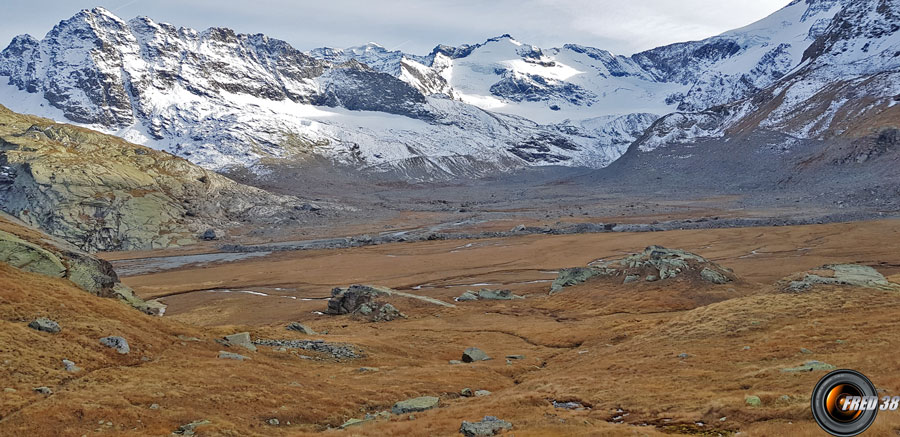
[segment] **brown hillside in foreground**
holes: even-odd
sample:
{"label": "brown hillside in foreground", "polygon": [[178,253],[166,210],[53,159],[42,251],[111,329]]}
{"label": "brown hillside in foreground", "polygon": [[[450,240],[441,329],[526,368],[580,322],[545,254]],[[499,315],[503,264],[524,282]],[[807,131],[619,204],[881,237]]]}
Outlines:
{"label": "brown hillside in foreground", "polygon": [[[349,419],[390,409],[394,402],[418,396],[440,396],[440,408],[328,432],[335,435],[458,435],[459,424],[493,414],[514,424],[513,435],[664,435],[674,433],[701,435],[822,435],[809,413],[809,394],[824,371],[790,373],[781,371],[813,359],[862,371],[890,395],[900,389],[900,359],[895,356],[900,293],[852,287],[821,286],[800,294],[783,293],[774,283],[784,270],[799,271],[827,263],[859,261],[876,267],[892,281],[900,281],[900,253],[892,242],[900,227],[898,220],[863,223],[757,229],[517,238],[477,243],[462,260],[449,250],[466,242],[431,242],[334,251],[314,251],[167,273],[173,281],[229,281],[270,263],[292,277],[269,276],[270,296],[235,293],[194,292],[165,298],[172,316],[159,318],[143,315],[117,302],[93,297],[61,280],[51,280],[0,266],[0,382],[16,392],[4,392],[0,406],[0,435],[167,435],[180,425],[204,418],[212,423],[198,429],[198,435],[306,435],[337,427]],[[298,289],[282,290],[280,295],[303,295],[305,286],[327,293],[331,273],[318,263],[338,268],[348,262],[358,273],[347,284],[368,275],[391,286],[426,282],[440,286],[408,291],[448,301],[475,282],[529,282],[543,269],[582,265],[601,257],[642,250],[648,240],[672,247],[693,240],[689,249],[734,269],[742,280],[731,284],[704,285],[686,281],[642,283],[635,287],[603,280],[593,281],[547,296],[548,282],[511,286],[527,299],[502,302],[483,301],[459,303],[452,309],[399,299],[393,301],[410,319],[374,324],[343,316],[318,316],[326,302],[279,298],[273,288],[293,283]],[[357,345],[367,356],[356,360],[309,359],[262,345],[257,353],[220,345],[212,339],[248,329],[254,338],[310,338]],[[870,435],[887,435],[900,428],[900,413],[880,413]],[[122,356],[98,344],[99,337],[118,334],[130,340],[132,353]],[[474,364],[448,365],[469,346],[477,346],[495,359]],[[56,336],[31,330],[25,324],[37,316],[54,318],[64,329]],[[308,336],[283,329],[284,320],[300,320],[325,335]],[[578,411],[553,408],[551,400],[580,402],[591,409]],[[244,362],[216,359],[219,349],[250,356]],[[139,290],[160,278],[152,275],[125,279]],[[466,398],[457,395],[464,388],[491,390],[490,396]],[[86,371],[66,374],[60,362],[67,357]],[[386,254],[403,255],[407,262],[375,263]],[[302,285],[302,275],[321,275],[319,286]],[[30,391],[35,386],[49,386],[56,393],[48,397]],[[745,396],[760,396],[761,407],[746,406]],[[423,281],[412,281],[425,266],[433,273]],[[243,284],[234,290],[259,290],[265,283]],[[544,258],[524,249],[533,244],[543,247]],[[467,263],[484,263],[484,270],[471,271]],[[505,355],[524,355],[526,359],[505,361]],[[278,427],[266,422],[277,417]]]}

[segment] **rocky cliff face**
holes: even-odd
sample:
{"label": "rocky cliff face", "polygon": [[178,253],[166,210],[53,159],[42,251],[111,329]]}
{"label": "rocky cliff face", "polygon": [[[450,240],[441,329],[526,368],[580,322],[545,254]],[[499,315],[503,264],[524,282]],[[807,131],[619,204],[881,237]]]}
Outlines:
{"label": "rocky cliff face", "polygon": [[192,243],[208,229],[223,229],[244,221],[276,223],[290,216],[312,213],[299,211],[302,202],[297,198],[276,196],[255,188],[240,185],[226,178],[168,154],[130,143],[115,137],[68,125],[57,124],[49,120],[16,114],[0,105],[0,208],[27,223],[72,243],[84,250],[133,250],[157,248]]}

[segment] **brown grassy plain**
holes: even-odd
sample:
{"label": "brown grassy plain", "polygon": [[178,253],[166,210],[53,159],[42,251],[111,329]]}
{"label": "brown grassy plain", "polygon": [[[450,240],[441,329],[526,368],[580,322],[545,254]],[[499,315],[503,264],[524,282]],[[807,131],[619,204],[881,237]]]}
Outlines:
{"label": "brown grassy plain", "polygon": [[[509,435],[750,435],[822,436],[809,411],[809,393],[824,372],[788,373],[781,370],[813,359],[861,371],[891,395],[900,394],[900,358],[896,353],[900,328],[900,293],[845,287],[819,287],[801,294],[784,294],[773,284],[784,276],[828,263],[855,262],[870,265],[900,283],[900,220],[841,224],[620,234],[532,236],[492,240],[417,242],[341,250],[274,253],[268,257],[124,278],[143,297],[163,296],[170,309],[162,319],[142,315],[116,302],[88,295],[64,281],[48,279],[0,266],[0,386],[17,391],[1,393],[0,435],[166,435],[182,424],[205,418],[212,423],[197,430],[202,435],[458,435],[459,423],[492,414],[515,424]],[[721,286],[677,280],[629,286],[600,279],[547,296],[552,271],[636,252],[651,244],[690,250],[734,269],[741,281]],[[514,301],[458,303],[454,309],[398,298],[393,302],[410,318],[379,324],[317,314],[333,286],[367,282],[445,300],[481,286],[509,288],[528,298]],[[217,337],[246,329],[255,338],[307,338],[283,329],[287,321],[300,321],[327,335],[308,337],[358,345],[368,356],[354,361],[310,360],[262,346],[244,362],[217,359]],[[346,419],[388,409],[397,401],[427,394],[441,397],[441,408],[337,430]],[[895,435],[900,428],[900,412],[880,414],[870,435]],[[30,330],[25,325],[38,315],[58,319],[64,330],[55,336]],[[121,334],[131,342],[132,353],[122,356],[98,344],[98,337]],[[475,364],[449,365],[469,345],[482,349],[495,359]],[[580,412],[554,408],[549,401],[577,401],[591,408]],[[457,394],[463,387],[491,390],[489,397],[463,398]],[[64,357],[86,370],[72,375],[62,370]],[[48,397],[31,391],[36,386],[49,386],[56,392]],[[761,407],[746,406],[745,396],[760,396]],[[505,355],[524,355],[526,359],[505,361]],[[379,368],[373,372],[358,371],[363,366]],[[280,426],[266,424],[277,417]]]}

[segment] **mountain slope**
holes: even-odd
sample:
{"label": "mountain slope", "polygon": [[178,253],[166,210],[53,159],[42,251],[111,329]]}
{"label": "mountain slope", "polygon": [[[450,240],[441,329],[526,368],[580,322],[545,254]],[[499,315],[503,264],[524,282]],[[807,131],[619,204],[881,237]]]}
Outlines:
{"label": "mountain slope", "polygon": [[715,138],[746,134],[758,129],[774,131],[803,139],[857,138],[880,134],[883,130],[900,128],[900,97],[900,3],[896,0],[860,0],[847,2],[804,51],[801,64],[791,72],[771,85],[749,97],[702,112],[670,114],[657,121],[632,147],[645,151],[672,144],[691,143],[704,138]]}
{"label": "mountain slope", "polygon": [[[233,165],[255,167],[262,173],[267,166],[324,158],[338,164],[420,180],[486,175],[534,165],[605,167],[624,153],[630,143],[644,135],[643,148],[700,136],[721,135],[736,120],[767,105],[780,94],[767,91],[804,71],[818,70],[819,91],[832,85],[831,93],[857,88],[880,99],[895,83],[892,77],[873,78],[871,82],[845,82],[847,70],[815,67],[810,50],[832,40],[834,19],[854,7],[892,8],[887,1],[827,0],[795,0],[779,11],[751,25],[704,40],[664,46],[628,57],[574,44],[544,50],[505,35],[477,44],[454,47],[440,45],[423,57],[371,44],[346,49],[324,48],[302,53],[283,41],[214,27],[201,32],[140,18],[125,22],[104,9],[85,10],[58,25],[39,41],[29,36],[18,36],[0,56],[0,76],[10,84],[0,90],[0,100],[18,111],[71,120],[183,157],[208,168],[223,169]],[[822,127],[792,128],[783,122],[801,102],[817,100],[801,91],[818,85],[805,83],[792,87],[788,106],[773,112],[761,126],[803,137],[820,135]],[[662,120],[647,132],[658,117],[677,111],[703,115]],[[869,45],[873,56],[894,56],[886,49]],[[869,25],[860,17],[845,24],[859,29]],[[752,97],[752,106],[734,106]]]}
{"label": "mountain slope", "polygon": [[[72,120],[184,157],[209,168],[219,169],[232,165],[250,166],[271,158],[297,160],[313,155],[356,167],[389,170],[416,167],[418,173],[455,173],[454,162],[476,161],[489,173],[535,164],[562,164],[599,167],[607,164],[623,152],[621,136],[612,138],[570,126],[563,130],[518,117],[489,113],[465,103],[435,97],[442,90],[450,93],[442,77],[414,60],[404,58],[394,72],[407,82],[352,59],[334,56],[322,61],[297,51],[285,42],[258,35],[238,35],[228,29],[213,28],[200,32],[140,18],[125,22],[102,8],[81,12],[59,24],[40,41],[27,36],[18,37],[0,56],[0,76],[9,76],[3,101],[16,110]],[[537,141],[542,142],[540,153],[521,152]],[[615,132],[631,138],[639,131]],[[369,57],[361,57],[377,67],[386,69]]]}
{"label": "mountain slope", "polygon": [[301,211],[302,201],[294,197],[276,196],[261,190],[241,185],[180,158],[82,128],[55,123],[50,120],[16,114],[0,105],[0,208],[27,223],[68,241],[85,250],[141,250],[193,243],[208,230],[226,229],[245,221],[265,222],[272,224],[300,219],[313,212]]}
{"label": "mountain slope", "polygon": [[403,60],[424,64],[440,74],[452,88],[452,93],[442,92],[488,110],[518,115],[545,123],[555,123],[565,120],[644,112],[661,115],[675,110],[696,111],[742,99],[772,84],[799,65],[806,49],[824,30],[834,16],[850,0],[795,0],[784,8],[751,25],[700,41],[671,44],[627,57],[614,55],[604,50],[572,44],[559,48],[543,49],[517,41],[509,35],[488,39],[485,43],[457,47],[439,46],[425,57],[387,50],[374,44],[346,49],[318,49],[310,52],[311,56],[322,59],[355,60],[377,66],[377,70],[402,78],[400,65]]}

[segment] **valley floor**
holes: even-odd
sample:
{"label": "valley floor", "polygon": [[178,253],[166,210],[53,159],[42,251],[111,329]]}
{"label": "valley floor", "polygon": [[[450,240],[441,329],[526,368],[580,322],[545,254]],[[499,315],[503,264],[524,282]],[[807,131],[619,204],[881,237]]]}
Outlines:
{"label": "valley floor", "polygon": [[[824,371],[784,372],[812,359],[861,371],[891,396],[900,388],[900,360],[895,353],[900,293],[843,286],[821,286],[802,293],[785,293],[775,283],[789,274],[832,263],[859,263],[873,266],[893,282],[900,282],[900,219],[817,225],[561,235],[528,235],[489,239],[409,242],[330,250],[281,251],[253,257],[207,258],[204,264],[162,263],[152,257],[192,252],[109,254],[109,258],[145,259],[156,271],[123,278],[144,298],[159,297],[170,307],[163,318],[141,315],[115,301],[92,297],[66,283],[1,267],[0,343],[5,359],[0,370],[5,390],[0,406],[0,435],[166,435],[186,423],[204,419],[211,422],[197,428],[198,435],[302,435],[321,432],[338,435],[459,435],[460,424],[490,415],[511,422],[516,436],[539,435],[822,435],[809,413],[809,395]],[[637,252],[652,244],[692,251],[733,269],[740,281],[719,286],[676,280],[624,285],[610,280],[591,281],[550,296],[547,291],[558,270]],[[409,318],[379,323],[323,314],[331,288],[356,283],[379,285],[452,303],[452,308],[401,297],[390,299]],[[354,345],[365,357],[337,359],[327,354],[261,345],[256,352],[222,346],[214,339],[247,330],[253,339],[295,339]],[[338,430],[348,420],[391,409],[395,402],[420,396],[439,396],[438,409],[390,416]],[[454,296],[482,288],[509,288],[525,300],[454,302]],[[36,315],[53,317],[64,329],[54,337],[24,327]],[[870,433],[884,436],[900,429],[900,413],[883,412]],[[102,335],[123,335],[133,346],[125,356],[94,343]],[[470,364],[453,364],[467,347],[478,347],[494,359]],[[312,336],[285,330],[287,322],[300,322],[320,333]],[[60,359],[73,360],[86,370],[72,375],[61,369]],[[220,349],[245,355],[251,360],[235,361],[215,358]],[[482,397],[460,397],[462,388],[492,392]],[[578,402],[583,409],[555,408],[553,402]],[[32,392],[34,386],[51,386],[55,394],[47,396]],[[759,407],[746,404],[752,395],[760,398]]]}

